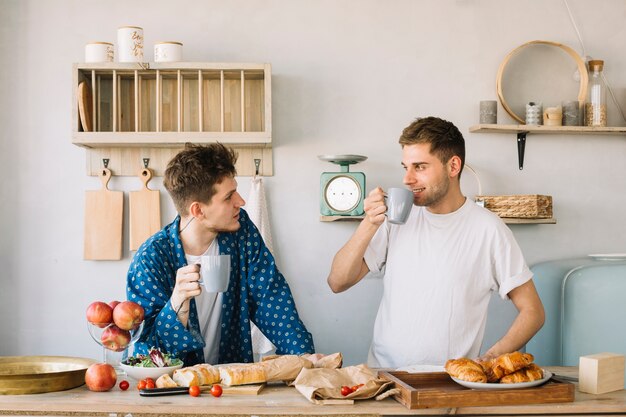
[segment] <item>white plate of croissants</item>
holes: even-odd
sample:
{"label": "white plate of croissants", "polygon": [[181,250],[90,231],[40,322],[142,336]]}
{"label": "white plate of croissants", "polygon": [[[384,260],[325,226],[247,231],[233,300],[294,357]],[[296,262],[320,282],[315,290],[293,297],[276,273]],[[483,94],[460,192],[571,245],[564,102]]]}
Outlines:
{"label": "white plate of croissants", "polygon": [[514,352],[501,355],[493,359],[478,362],[467,358],[452,359],[447,361],[444,367],[446,371],[456,383],[471,389],[515,389],[526,388],[538,386],[546,382],[552,377],[552,373],[539,367],[533,363],[534,357],[529,353]]}

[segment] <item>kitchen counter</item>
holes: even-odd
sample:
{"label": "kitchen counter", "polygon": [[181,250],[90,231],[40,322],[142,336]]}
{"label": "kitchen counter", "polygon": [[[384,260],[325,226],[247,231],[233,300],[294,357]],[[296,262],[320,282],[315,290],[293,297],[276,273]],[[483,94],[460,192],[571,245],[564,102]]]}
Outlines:
{"label": "kitchen counter", "polygon": [[[0,395],[0,415],[41,415],[129,417],[148,416],[232,416],[237,415],[266,416],[323,415],[346,416],[421,415],[523,415],[626,414],[626,390],[599,395],[584,394],[575,390],[575,402],[554,404],[536,404],[513,406],[471,407],[409,410],[392,398],[379,401],[372,400],[356,401],[354,405],[316,405],[309,402],[295,389],[281,384],[267,386],[257,395],[225,395],[217,399],[205,392],[199,397],[183,395],[156,397],[140,397],[131,379],[131,388],[127,391],[120,391],[118,387],[106,393],[90,392],[84,385],[72,390],[51,393],[28,395]],[[576,367],[545,367],[555,373],[568,376],[577,376]]]}

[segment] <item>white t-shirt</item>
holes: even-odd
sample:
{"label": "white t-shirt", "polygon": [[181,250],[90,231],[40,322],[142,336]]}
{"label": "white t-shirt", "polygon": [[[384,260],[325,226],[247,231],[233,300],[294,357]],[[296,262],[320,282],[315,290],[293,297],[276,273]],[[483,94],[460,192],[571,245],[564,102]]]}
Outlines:
{"label": "white t-shirt", "polygon": [[[217,364],[219,359],[219,346],[221,335],[220,330],[222,307],[222,293],[206,292],[202,286],[202,291],[200,295],[195,297],[196,308],[198,315],[200,330],[205,342],[205,346],[203,350],[206,363],[213,364]],[[206,251],[202,256],[214,255],[219,255],[219,248],[216,240],[214,240]],[[201,256],[196,256],[185,254],[186,259],[188,264],[199,264]]]}
{"label": "white t-shirt", "polygon": [[367,248],[364,257],[370,271],[384,271],[384,290],[374,327],[373,339],[367,363],[373,367],[397,367],[418,364],[443,365],[447,359],[465,356],[478,357],[484,334],[488,307],[491,291],[497,291],[504,300],[510,291],[531,279],[532,275],[510,230],[496,215],[468,199],[457,211],[447,214],[434,214],[422,207],[414,206],[406,225],[395,225],[385,222],[379,229]]}

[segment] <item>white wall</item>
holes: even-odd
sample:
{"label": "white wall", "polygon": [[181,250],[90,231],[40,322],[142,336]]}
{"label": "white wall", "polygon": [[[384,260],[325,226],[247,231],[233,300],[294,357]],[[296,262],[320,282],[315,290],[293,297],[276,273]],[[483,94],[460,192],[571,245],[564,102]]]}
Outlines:
{"label": "white wall", "polygon": [[[150,58],[154,41],[182,40],[185,60],[212,62],[270,62],[273,67],[273,136],[275,176],[265,178],[278,263],[292,287],[301,314],[321,352],[343,351],[347,363],[364,362],[381,290],[379,279],[367,279],[346,293],[334,296],[325,283],[332,256],[354,230],[355,222],[321,223],[318,219],[319,174],[334,167],[317,159],[316,154],[363,153],[370,158],[356,167],[367,174],[368,187],[398,185],[402,176],[397,136],[417,116],[436,115],[455,122],[467,140],[467,161],[479,172],[486,194],[551,194],[558,224],[511,226],[530,263],[595,252],[625,252],[626,142],[622,136],[529,136],[524,171],[518,170],[514,135],[469,134],[468,127],[478,122],[478,100],[495,99],[495,77],[500,62],[511,49],[533,39],[555,40],[582,52],[563,2],[495,0],[393,0],[327,0],[199,1],[0,0],[0,355],[54,354],[99,357],[100,352],[87,333],[83,310],[92,300],[124,298],[125,276],[131,255],[126,246],[122,262],[82,261],[84,190],[100,188],[99,179],[85,175],[85,150],[71,144],[71,63],[83,61],[84,44],[92,40],[115,41],[117,27],[130,24],[144,27],[146,54]],[[590,56],[606,60],[605,73],[623,107],[626,78],[626,3],[619,0],[594,1],[568,0]],[[488,340],[498,337],[511,318],[511,309],[497,302],[490,318]],[[113,178],[110,188],[129,191],[140,186],[135,178]],[[171,203],[163,196],[163,223],[175,216]],[[609,102],[609,124],[624,126],[613,104]],[[475,182],[466,174],[463,183],[470,197],[476,193]],[[242,195],[247,196],[249,178],[240,177]],[[512,122],[500,106],[499,123]],[[162,189],[160,178],[150,184]]]}

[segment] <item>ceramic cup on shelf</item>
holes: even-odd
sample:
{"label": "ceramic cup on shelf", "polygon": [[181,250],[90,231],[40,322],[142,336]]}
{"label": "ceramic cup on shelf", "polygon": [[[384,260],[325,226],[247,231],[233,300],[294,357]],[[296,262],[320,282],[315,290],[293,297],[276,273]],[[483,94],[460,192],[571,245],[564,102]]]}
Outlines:
{"label": "ceramic cup on shelf", "polygon": [[165,42],[159,42],[155,43],[154,48],[154,62],[178,62],[182,61],[182,50],[183,44],[180,42],[170,41]]}
{"label": "ceramic cup on shelf", "polygon": [[543,120],[542,102],[530,102],[526,104],[525,124],[530,125],[541,125]]}
{"label": "ceramic cup on shelf", "polygon": [[543,113],[543,124],[546,126],[562,126],[562,106],[557,106],[555,107],[546,107]]}
{"label": "ceramic cup on shelf", "polygon": [[493,100],[483,100],[485,101],[480,101],[479,106],[480,106],[479,121],[480,124],[497,124],[497,101]]}
{"label": "ceramic cup on shelf", "polygon": [[133,26],[124,26],[118,28],[117,37],[118,35],[118,62],[144,62],[143,49],[144,41],[143,30],[141,27]]}
{"label": "ceramic cup on shelf", "polygon": [[579,103],[576,99],[571,101],[563,101],[562,104],[563,113],[562,116],[562,126],[579,126],[581,121],[580,114]]}
{"label": "ceramic cup on shelf", "polygon": [[87,63],[114,62],[114,44],[107,42],[102,42],[94,41],[86,44],[85,47],[85,62]]}

